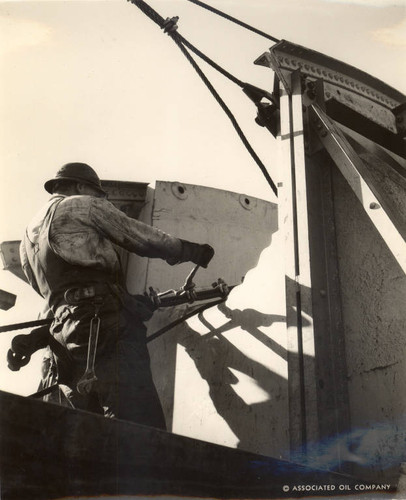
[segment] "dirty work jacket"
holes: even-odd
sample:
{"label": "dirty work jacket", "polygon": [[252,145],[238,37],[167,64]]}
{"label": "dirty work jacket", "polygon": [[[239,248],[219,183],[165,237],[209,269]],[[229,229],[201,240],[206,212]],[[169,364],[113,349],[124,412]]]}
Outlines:
{"label": "dirty work jacket", "polygon": [[54,339],[63,347],[62,354],[55,351],[46,360],[44,367],[47,371],[45,385],[56,382],[62,387],[62,391],[74,407],[165,429],[165,420],[152,377],[146,339],[146,329],[131,303],[128,308],[125,301],[133,298],[127,293],[120,294],[120,299],[110,294],[104,295],[100,318],[95,366],[97,379],[90,394],[82,395],[77,392],[76,387],[86,368],[90,325],[95,313],[92,301],[84,301],[76,305],[68,305],[64,300],[64,292],[69,288],[96,282],[116,285],[121,273],[120,261],[115,249],[115,244],[143,256],[160,257],[173,264],[181,259],[182,249],[181,241],[145,224],[129,218],[106,200],[88,196],[54,196],[29,225],[21,245],[21,257],[23,268],[31,284],[47,301],[54,315],[50,331]]}
{"label": "dirty work jacket", "polygon": [[117,280],[117,276],[121,273],[120,260],[115,247],[116,245],[136,254],[153,258],[162,258],[172,265],[180,261],[182,252],[182,244],[180,240],[146,224],[128,217],[107,200],[86,195],[70,196],[54,195],[47,204],[34,218],[28,226],[20,248],[22,267],[32,287],[46,299],[50,308],[54,311],[64,292],[68,287],[91,281],[106,281]]}

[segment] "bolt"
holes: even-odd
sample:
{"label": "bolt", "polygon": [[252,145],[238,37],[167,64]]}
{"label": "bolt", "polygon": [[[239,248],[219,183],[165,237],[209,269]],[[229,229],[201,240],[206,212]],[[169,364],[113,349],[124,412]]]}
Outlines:
{"label": "bolt", "polygon": [[307,95],[310,100],[314,100],[316,97],[316,95],[314,91],[310,90],[308,92],[307,90]]}
{"label": "bolt", "polygon": [[376,202],[372,202],[371,204],[370,202],[369,208],[372,209],[379,209],[380,207],[381,206],[377,203]]}

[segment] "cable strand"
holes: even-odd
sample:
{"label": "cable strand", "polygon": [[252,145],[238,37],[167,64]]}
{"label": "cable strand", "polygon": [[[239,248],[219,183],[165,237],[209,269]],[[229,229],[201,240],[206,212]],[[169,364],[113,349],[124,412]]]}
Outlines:
{"label": "cable strand", "polygon": [[[202,58],[225,76],[244,89],[246,84],[226,71],[205,55],[199,50],[191,44],[182,36],[174,30],[167,33],[178,46],[205,84],[228,117],[232,123],[239,137],[254,160],[257,164],[274,193],[277,197],[277,188],[266,168],[250,144],[231,111],[188,51],[186,46],[197,55]],[[164,18],[143,0],[127,0],[135,5],[162,29],[166,28]]]}
{"label": "cable strand", "polygon": [[178,43],[177,39],[185,46],[188,48],[207,63],[230,80],[242,88],[246,85],[246,84],[236,77],[220,66],[194,46],[180,34],[175,32],[173,35],[174,40]]}
{"label": "cable strand", "polygon": [[268,172],[265,166],[252,147],[238,123],[234,115],[212,85],[211,83],[193,58],[182,44],[177,44],[201,78],[232,123],[238,135],[248,151],[260,169],[271,188],[276,196],[278,192],[275,184]]}
{"label": "cable strand", "polygon": [[272,41],[278,43],[280,40],[268,34],[237,19],[225,13],[198,0],[186,0],[195,4],[216,14],[234,23],[251,31]]}

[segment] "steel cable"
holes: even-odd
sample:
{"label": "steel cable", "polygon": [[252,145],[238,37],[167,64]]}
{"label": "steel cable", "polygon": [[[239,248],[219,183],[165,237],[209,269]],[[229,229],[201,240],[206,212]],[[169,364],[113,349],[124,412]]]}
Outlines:
{"label": "steel cable", "polygon": [[[175,31],[169,32],[168,33],[177,44],[181,43],[188,47],[192,51],[224,76],[229,79],[242,88],[245,86],[245,83],[230,73],[212,60],[187,40],[179,33]],[[127,0],[135,5],[162,29],[165,30],[165,26],[166,20],[157,12],[143,0]]]}
{"label": "steel cable", "polygon": [[234,23],[251,31],[272,41],[276,43],[280,41],[280,40],[268,34],[237,19],[225,13],[198,0],[186,0],[206,9]]}
{"label": "steel cable", "polygon": [[[250,144],[233,114],[191,55],[186,48],[187,47],[206,62],[219,71],[225,76],[242,88],[244,88],[247,84],[238,79],[222,68],[190,43],[182,36],[174,30],[167,29],[168,34],[174,41],[188,60],[203,81],[232,123],[238,135],[260,169],[274,193],[277,197],[277,188],[266,168]],[[127,0],[136,6],[162,29],[166,31],[166,20],[143,0]]]}
{"label": "steel cable", "polygon": [[229,118],[233,125],[238,135],[245,146],[260,169],[274,193],[277,197],[277,188],[263,163],[258,156],[246,137],[239,125],[234,115],[212,85],[206,76],[182,44],[177,44],[195,69],[218,103]]}

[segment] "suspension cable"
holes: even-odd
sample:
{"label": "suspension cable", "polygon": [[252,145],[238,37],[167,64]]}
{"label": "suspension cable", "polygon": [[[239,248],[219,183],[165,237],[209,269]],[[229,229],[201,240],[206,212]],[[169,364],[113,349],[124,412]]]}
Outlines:
{"label": "suspension cable", "polygon": [[188,48],[206,62],[230,80],[242,88],[244,88],[246,84],[236,77],[220,66],[194,46],[187,40],[183,36],[178,33],[174,33],[174,39],[177,44],[181,43]]}
{"label": "suspension cable", "polygon": [[[246,84],[220,66],[194,46],[179,33],[175,31],[167,32],[174,40],[177,44],[181,43],[188,47],[193,52],[226,77],[242,88]],[[157,12],[143,0],[128,0],[134,4],[154,22],[162,29],[165,29],[166,20]]]}
{"label": "suspension cable", "polygon": [[232,75],[206,56],[199,50],[191,44],[182,36],[174,30],[167,30],[166,27],[167,20],[166,20],[143,0],[127,0],[135,5],[171,37],[178,46],[200,77],[212,94],[223,110],[229,118],[243,143],[260,169],[274,193],[277,197],[277,188],[266,168],[248,141],[234,116],[230,110],[186,48],[187,47],[196,54],[221,73],[243,89],[248,85]]}
{"label": "suspension cable", "polygon": [[230,21],[251,31],[272,41],[276,43],[280,41],[280,40],[268,34],[237,19],[209,5],[208,5],[201,1],[197,0],[186,0],[208,10]]}
{"label": "suspension cable", "polygon": [[231,121],[238,135],[248,151],[257,164],[276,196],[277,196],[277,188],[263,163],[258,156],[246,137],[239,125],[235,117],[229,108],[214,88],[209,80],[182,44],[178,44],[179,47],[197,72],[214,97]]}

